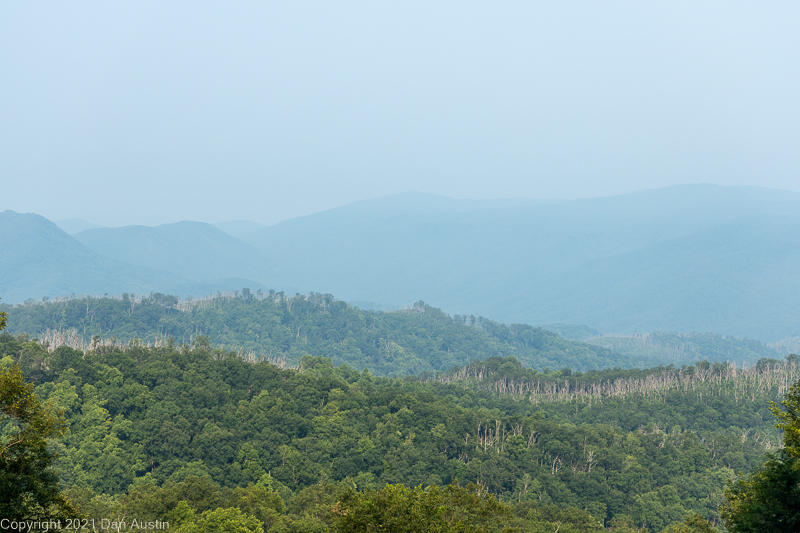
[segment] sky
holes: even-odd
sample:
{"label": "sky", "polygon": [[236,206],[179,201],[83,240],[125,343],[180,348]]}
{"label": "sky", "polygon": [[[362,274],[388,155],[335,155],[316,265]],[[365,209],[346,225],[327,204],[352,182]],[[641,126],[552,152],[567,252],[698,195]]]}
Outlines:
{"label": "sky", "polygon": [[800,192],[800,41],[795,30],[800,10],[798,2],[739,2],[725,1],[419,2],[160,2],[4,2],[0,7],[0,211],[35,212],[53,220],[79,217],[101,225],[158,224],[187,219],[214,222],[241,218],[267,224],[361,200],[409,190],[461,198],[572,198],[606,196],[682,183],[764,186]]}

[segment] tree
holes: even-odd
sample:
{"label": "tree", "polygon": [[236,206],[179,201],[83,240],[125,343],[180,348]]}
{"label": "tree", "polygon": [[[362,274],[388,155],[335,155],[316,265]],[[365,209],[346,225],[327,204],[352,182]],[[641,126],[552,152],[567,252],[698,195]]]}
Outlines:
{"label": "tree", "polygon": [[246,488],[236,488],[226,503],[227,507],[232,507],[258,519],[263,525],[263,530],[268,530],[278,519],[285,510],[284,504],[277,492],[268,489],[262,485],[251,485]]}
{"label": "tree", "polygon": [[411,533],[444,533],[454,531],[478,533],[497,531],[504,520],[510,517],[510,508],[498,502],[494,496],[488,493],[481,487],[470,484],[465,487],[453,484],[442,489],[436,486],[423,490],[421,486],[411,489],[399,485],[389,485],[378,491],[367,489],[360,493],[347,492],[333,508],[334,520],[333,532],[351,533],[377,531]]}
{"label": "tree", "polygon": [[695,513],[686,516],[683,522],[672,525],[661,532],[662,533],[718,533],[718,530],[713,527],[708,521],[701,516]]}
{"label": "tree", "polygon": [[186,512],[182,518],[184,521],[178,529],[178,533],[263,533],[262,523],[256,518],[246,514],[235,508],[220,508],[204,512],[196,519],[189,507],[184,505],[180,510]]}
{"label": "tree", "polygon": [[[78,513],[73,504],[63,495],[58,486],[58,478],[52,468],[56,455],[48,450],[48,439],[66,434],[66,422],[61,412],[56,411],[49,405],[42,405],[34,393],[34,386],[24,381],[19,365],[14,365],[9,368],[0,368],[0,456],[0,516],[18,519],[38,520],[42,519],[79,517]],[[5,326],[5,315],[0,320],[0,329]]]}
{"label": "tree", "polygon": [[6,328],[7,320],[7,313],[5,312],[0,311],[0,331],[1,331]]}
{"label": "tree", "polygon": [[796,458],[800,458],[800,380],[788,390],[782,402],[781,402],[785,410],[780,409],[775,402],[770,402],[770,406],[773,413],[780,422],[775,426],[784,430],[784,452],[790,456]]}
{"label": "tree", "polygon": [[757,469],[749,475],[728,483],[725,493],[726,500],[721,509],[721,515],[726,526],[732,533],[764,533],[796,531],[800,528],[800,380],[786,394],[782,404],[786,410],[782,410],[773,402],[771,407],[779,423],[775,425],[784,430],[784,447],[776,453],[769,455],[767,460]]}
{"label": "tree", "polygon": [[[62,414],[54,412],[40,403],[33,391],[33,385],[24,381],[18,364],[7,368],[0,368],[0,442],[0,516],[11,518],[41,519],[79,516],[73,505],[58,489],[58,478],[52,470],[55,455],[47,450],[48,437],[63,435],[66,430],[66,423]],[[0,331],[6,327],[6,313],[0,312]]]}

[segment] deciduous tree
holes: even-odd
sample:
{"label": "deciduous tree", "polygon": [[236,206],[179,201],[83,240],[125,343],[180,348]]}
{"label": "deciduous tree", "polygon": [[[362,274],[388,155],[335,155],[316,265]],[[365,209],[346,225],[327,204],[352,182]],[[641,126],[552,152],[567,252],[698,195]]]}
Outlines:
{"label": "deciduous tree", "polygon": [[350,533],[378,531],[404,533],[444,533],[453,531],[476,533],[498,531],[504,520],[510,517],[511,510],[482,488],[471,484],[464,487],[454,484],[441,488],[434,486],[426,490],[419,486],[413,489],[399,485],[389,485],[378,491],[367,489],[360,493],[348,492],[333,509],[335,517],[333,531]]}
{"label": "deciduous tree", "polygon": [[[48,449],[48,439],[65,435],[66,423],[62,413],[47,405],[43,405],[34,393],[34,386],[24,381],[22,372],[17,364],[10,367],[0,368],[0,451],[0,516],[9,518],[35,520],[54,518],[76,517],[80,515],[72,504],[59,489],[57,476],[53,469],[55,454]],[[5,315],[0,320],[0,329],[5,326]]]}
{"label": "deciduous tree", "polygon": [[780,422],[776,425],[784,430],[784,447],[776,453],[769,456],[765,463],[749,475],[729,483],[726,492],[726,501],[721,510],[721,514],[726,526],[732,533],[766,533],[796,531],[800,528],[800,381],[790,388],[782,403],[785,410],[780,409],[773,401],[772,410]]}

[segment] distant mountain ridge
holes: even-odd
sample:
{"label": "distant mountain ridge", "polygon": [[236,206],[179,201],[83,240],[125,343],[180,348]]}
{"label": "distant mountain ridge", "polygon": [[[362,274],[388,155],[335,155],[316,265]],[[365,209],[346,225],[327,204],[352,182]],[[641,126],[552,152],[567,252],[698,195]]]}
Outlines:
{"label": "distant mountain ridge", "polygon": [[[261,228],[239,221],[227,228],[241,239],[208,224],[188,222],[159,226],[93,229],[76,234],[87,268],[58,272],[59,262],[35,264],[39,276],[27,278],[26,261],[18,262],[5,277],[18,279],[0,296],[10,302],[50,295],[106,293],[128,284],[127,290],[171,292],[183,296],[199,283],[210,290],[269,287],[289,293],[325,292],[348,301],[370,302],[372,308],[401,308],[421,299],[433,303],[449,313],[488,316],[506,323],[553,324],[583,324],[601,332],[627,334],[651,331],[706,331],[773,342],[800,334],[800,246],[800,194],[760,188],[684,185],[603,198],[560,201],[517,199],[493,200],[461,200],[420,193],[406,193],[360,202]],[[108,259],[128,265],[125,276],[91,274]],[[59,245],[42,235],[30,238],[44,254],[58,254]],[[0,225],[10,250],[22,247],[11,227]],[[113,281],[111,289],[86,291],[99,284],[86,283],[86,276]],[[238,286],[217,280],[244,280]],[[61,280],[49,285],[40,281],[49,278]],[[89,262],[87,251],[100,254]]]}
{"label": "distant mountain ridge", "polygon": [[199,222],[184,221],[155,227],[139,226],[90,229],[74,235],[75,239],[94,251],[118,261],[147,268],[155,264],[162,269],[195,281],[232,277],[256,280],[265,278],[269,273],[270,261],[266,255],[250,245],[211,225]]}
{"label": "distant mountain ridge", "polygon": [[421,298],[441,306],[448,312],[482,314],[505,322],[585,324],[605,332],[680,331],[709,331],[774,341],[797,333],[800,316],[793,305],[800,297],[800,205],[800,194],[765,189],[693,185],[666,188],[612,197],[569,201],[511,201],[475,202],[415,194],[397,195],[286,221],[248,235],[247,240],[256,247],[273,252],[287,281],[304,291],[321,286],[345,299],[400,304]]}
{"label": "distant mountain ridge", "polygon": [[79,218],[73,218],[69,219],[52,221],[61,229],[71,235],[90,229],[101,228],[103,226],[89,222],[89,221]]}
{"label": "distant mountain ridge", "polygon": [[47,219],[36,214],[21,214],[10,211],[0,212],[0,297],[4,303],[21,302],[30,298],[82,295],[122,294],[126,292],[149,293],[154,291],[169,292],[182,295],[206,294],[219,290],[233,290],[249,284],[254,290],[265,287],[253,281],[228,275],[212,279],[194,280],[163,269],[159,263],[151,259],[138,265],[116,260],[88,248]]}
{"label": "distant mountain ridge", "polygon": [[252,232],[266,227],[268,227],[262,224],[246,220],[231,220],[211,224],[215,227],[227,233],[232,236],[240,239]]}

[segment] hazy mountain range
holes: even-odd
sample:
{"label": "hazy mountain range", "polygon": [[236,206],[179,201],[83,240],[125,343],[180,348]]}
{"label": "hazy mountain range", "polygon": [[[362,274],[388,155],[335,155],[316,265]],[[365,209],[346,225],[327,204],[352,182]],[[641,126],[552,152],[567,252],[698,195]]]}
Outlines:
{"label": "hazy mountain range", "polygon": [[[254,290],[266,287],[251,280],[230,276],[196,279],[170,268],[183,265],[195,258],[205,266],[203,274],[214,270],[214,261],[198,249],[194,256],[190,256],[192,245],[209,248],[210,244],[204,239],[159,256],[157,252],[165,247],[143,239],[135,245],[142,245],[138,250],[141,260],[128,263],[116,259],[115,255],[129,255],[124,248],[134,246],[133,242],[118,242],[118,247],[105,253],[95,251],[39,215],[4,211],[0,215],[0,295],[3,303],[21,302],[29,298],[38,299],[44,296],[95,295],[131,293],[167,292],[180,295],[205,294],[219,290],[235,290],[247,285]],[[209,227],[234,243],[232,250],[239,250],[236,245],[247,248],[246,244],[206,224],[186,223],[190,228],[196,224],[204,228]],[[121,235],[137,234],[136,229],[118,228]],[[185,270],[196,273],[204,268],[190,265]],[[155,228],[145,228],[145,233]]]}
{"label": "hazy mountain range", "polygon": [[361,202],[264,227],[244,220],[215,225],[188,221],[154,227],[92,228],[70,235],[40,216],[1,213],[0,295],[6,303],[47,296],[156,291],[184,295],[242,288],[331,293],[341,299],[388,308],[423,300],[452,313],[480,315],[505,322],[585,324],[603,332],[708,331],[772,341],[800,333],[800,194],[770,189],[685,185],[611,197],[570,201],[504,200],[460,200],[412,192]]}

